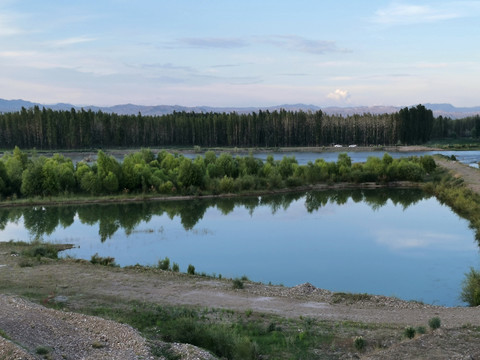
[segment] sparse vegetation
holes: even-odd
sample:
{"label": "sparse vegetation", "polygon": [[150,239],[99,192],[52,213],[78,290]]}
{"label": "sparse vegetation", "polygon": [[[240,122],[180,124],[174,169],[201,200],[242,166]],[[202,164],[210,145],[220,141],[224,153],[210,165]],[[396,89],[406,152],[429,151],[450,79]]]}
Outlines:
{"label": "sparse vegetation", "polygon": [[462,286],[461,299],[465,302],[469,304],[469,306],[480,306],[480,272],[471,267],[470,272],[469,272],[463,282]]}
{"label": "sparse vegetation", "polygon": [[166,256],[163,260],[159,260],[157,265],[158,269],[166,271],[171,270],[170,265],[170,259],[167,257]]}
{"label": "sparse vegetation", "polygon": [[195,267],[191,264],[189,264],[187,270],[187,274],[191,275],[195,275]]}
{"label": "sparse vegetation", "polygon": [[235,278],[232,285],[233,289],[243,289],[244,287],[244,282],[239,278]]}
{"label": "sparse vegetation", "polygon": [[428,324],[430,328],[430,329],[435,330],[439,328],[440,328],[441,324],[441,319],[438,317],[434,317],[430,319],[429,318]]}
{"label": "sparse vegetation", "polygon": [[92,256],[90,261],[92,264],[96,264],[104,266],[119,266],[115,263],[115,259],[112,257],[102,257],[97,254],[99,253],[97,253]]}
{"label": "sparse vegetation", "polygon": [[425,326],[418,326],[416,329],[416,333],[421,334],[425,334],[426,332],[427,331]]}
{"label": "sparse vegetation", "polygon": [[365,300],[369,300],[372,296],[368,294],[351,293],[337,292],[335,294],[334,292],[332,299],[332,303],[345,303],[350,304],[358,302]]}
{"label": "sparse vegetation", "polygon": [[[362,329],[369,331],[381,331],[376,326],[359,323],[318,321],[310,318],[288,319],[266,314],[258,314],[248,311],[244,313],[224,309],[206,308],[200,310],[188,307],[151,305],[144,302],[137,302],[124,306],[104,306],[85,310],[91,314],[126,323],[138,329],[152,341],[154,354],[162,354],[170,352],[162,345],[155,345],[155,340],[189,343],[207,349],[220,358],[237,359],[259,359],[268,357],[274,359],[303,359],[316,358],[313,352],[322,354],[328,358],[338,356],[338,350],[350,351],[352,344],[352,334]],[[395,328],[384,328],[381,336],[394,339]],[[366,347],[366,341],[362,338],[356,346]]]}
{"label": "sparse vegetation", "polygon": [[465,274],[465,279],[463,280],[461,296],[461,300],[469,304],[469,306],[480,306],[480,272],[472,268],[471,268],[469,273]]}
{"label": "sparse vegetation", "polygon": [[356,336],[354,340],[354,345],[356,350],[361,351],[365,349],[366,345],[366,340],[361,336]]}
{"label": "sparse vegetation", "polygon": [[40,346],[36,348],[35,353],[38,355],[46,355],[50,353],[50,349],[48,347],[42,346]]}
{"label": "sparse vegetation", "polygon": [[29,247],[21,253],[23,254],[21,255],[28,257],[37,258],[39,259],[43,257],[53,259],[58,259],[58,252],[62,249],[52,244],[44,243],[37,243],[39,244],[35,244],[33,247]]}
{"label": "sparse vegetation", "polygon": [[403,335],[407,338],[410,339],[414,338],[416,334],[416,329],[414,327],[410,326],[409,326],[405,328],[404,331]]}

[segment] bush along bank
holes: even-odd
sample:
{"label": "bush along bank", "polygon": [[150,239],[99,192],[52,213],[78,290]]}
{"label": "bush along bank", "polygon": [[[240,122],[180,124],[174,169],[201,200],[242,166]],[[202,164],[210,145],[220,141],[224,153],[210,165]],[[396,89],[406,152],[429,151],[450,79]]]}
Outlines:
{"label": "bush along bank", "polygon": [[8,200],[59,197],[85,196],[153,194],[176,195],[194,195],[238,193],[253,191],[284,189],[316,184],[332,184],[342,182],[357,184],[368,182],[373,182],[385,184],[396,181],[422,182],[426,174],[432,172],[436,165],[434,159],[429,156],[394,159],[386,153],[382,158],[371,157],[364,163],[352,163],[351,158],[345,153],[340,153],[337,162],[327,162],[321,158],[304,165],[299,165],[295,158],[284,156],[282,160],[274,160],[273,156],[268,156],[265,162],[250,155],[242,157],[224,153],[218,156],[212,151],[207,151],[204,156],[198,156],[194,159],[162,151],[156,154],[147,149],[128,155],[121,162],[99,150],[95,163],[79,162],[75,165],[70,159],[56,153],[53,157],[35,156],[29,158],[17,146],[11,154],[7,153],[0,160],[0,198]]}
{"label": "bush along bank", "polygon": [[469,222],[469,227],[475,231],[475,239],[480,244],[480,195],[466,187],[463,179],[454,177],[446,170],[437,169],[433,177],[433,181],[427,182],[423,187],[424,191],[434,196],[443,204],[447,205],[460,216],[468,220]]}

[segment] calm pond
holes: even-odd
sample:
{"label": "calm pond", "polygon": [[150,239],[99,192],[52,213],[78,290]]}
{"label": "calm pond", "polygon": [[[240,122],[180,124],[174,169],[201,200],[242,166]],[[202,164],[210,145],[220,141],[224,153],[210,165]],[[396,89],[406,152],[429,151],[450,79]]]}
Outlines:
{"label": "calm pond", "polygon": [[334,291],[380,294],[445,306],[464,305],[459,299],[463,276],[471,267],[479,267],[479,249],[468,223],[432,197],[426,197],[422,191],[396,189],[392,190],[365,190],[303,193],[249,198],[100,205],[0,209],[1,238],[5,241],[41,238],[46,241],[74,243],[77,247],[63,253],[77,258],[90,259],[92,255],[113,256],[121,266],[137,264],[154,265],[166,256],[180,265],[180,271],[185,272],[189,264],[193,264],[197,271],[229,277],[248,276],[251,280],[292,286],[306,282]]}

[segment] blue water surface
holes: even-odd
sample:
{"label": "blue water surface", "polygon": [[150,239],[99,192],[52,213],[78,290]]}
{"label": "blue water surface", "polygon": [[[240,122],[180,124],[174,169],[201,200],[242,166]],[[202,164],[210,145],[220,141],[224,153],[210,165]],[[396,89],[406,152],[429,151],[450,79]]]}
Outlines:
{"label": "blue water surface", "polygon": [[[233,205],[228,209],[213,202],[194,221],[188,220],[190,203],[176,204],[178,212],[157,212],[140,221],[131,229],[125,230],[114,216],[100,221],[84,221],[76,213],[70,226],[59,224],[50,234],[42,234],[42,240],[75,243],[76,247],[63,254],[89,260],[95,252],[102,256],[113,256],[121,266],[137,264],[154,265],[166,256],[180,265],[181,271],[186,271],[188,265],[193,264],[197,271],[231,277],[248,276],[251,280],[291,286],[307,282],[332,291],[379,294],[447,306],[465,305],[458,299],[464,274],[472,267],[479,268],[479,248],[467,221],[458,217],[449,207],[440,204],[435,198],[422,198],[407,207],[387,197],[381,205],[349,196],[340,201],[341,196],[333,193],[328,201],[312,208],[306,198],[312,194],[299,195],[294,200],[265,203],[266,197],[253,199],[254,206]],[[9,222],[1,232],[2,239],[26,240],[34,235],[24,227],[24,217],[15,221]],[[99,233],[110,227],[115,230],[101,240]],[[114,210],[128,215],[131,210],[127,207]]]}

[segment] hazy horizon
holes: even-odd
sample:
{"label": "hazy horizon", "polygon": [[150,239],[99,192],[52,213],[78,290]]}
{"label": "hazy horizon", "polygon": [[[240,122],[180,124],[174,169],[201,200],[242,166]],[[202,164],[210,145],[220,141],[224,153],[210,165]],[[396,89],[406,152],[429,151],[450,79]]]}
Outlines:
{"label": "hazy horizon", "polygon": [[391,106],[406,106],[411,104],[446,103],[461,107],[478,107],[480,68],[479,34],[476,22],[480,14],[480,1],[386,1],[374,0],[367,3],[350,0],[321,2],[310,0],[288,1],[276,0],[232,2],[213,0],[207,3],[190,0],[175,2],[164,0],[140,0],[134,3],[121,0],[85,1],[80,2],[0,0],[0,98],[25,100],[43,104],[69,103],[79,106],[111,106],[119,104],[227,107],[266,107],[284,104],[309,104],[320,107]]}

